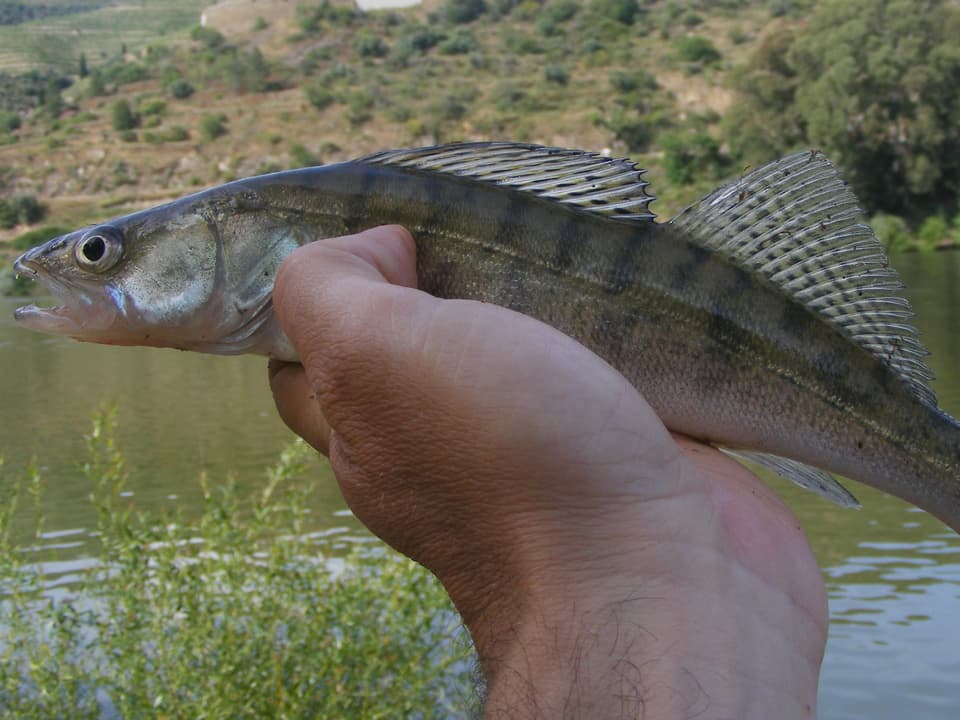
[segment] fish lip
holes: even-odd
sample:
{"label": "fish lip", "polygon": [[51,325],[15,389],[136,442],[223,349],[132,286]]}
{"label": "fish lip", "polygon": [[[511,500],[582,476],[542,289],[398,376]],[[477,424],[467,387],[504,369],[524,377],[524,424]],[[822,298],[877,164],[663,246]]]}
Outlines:
{"label": "fish lip", "polygon": [[79,331],[83,324],[78,319],[77,313],[90,302],[87,294],[80,287],[72,287],[61,281],[44,267],[38,259],[44,246],[40,245],[25,252],[15,259],[13,266],[16,273],[28,277],[42,286],[63,304],[51,307],[42,307],[32,304],[17,307],[14,311],[14,320],[30,329],[57,334],[71,334]]}

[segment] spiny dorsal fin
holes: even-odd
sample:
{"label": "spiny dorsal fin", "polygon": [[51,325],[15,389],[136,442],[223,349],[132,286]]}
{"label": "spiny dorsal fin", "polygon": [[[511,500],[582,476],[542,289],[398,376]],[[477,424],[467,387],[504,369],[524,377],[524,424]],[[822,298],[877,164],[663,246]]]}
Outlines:
{"label": "spiny dorsal fin", "polygon": [[907,300],[895,293],[903,287],[871,229],[860,221],[861,212],[854,197],[831,163],[818,151],[805,151],[770,163],[717,190],[669,221],[697,242],[725,256],[742,267],[763,276],[798,301],[810,307],[897,373],[917,398],[934,408],[937,400],[928,382],[934,377],[923,359],[929,354],[919,340],[917,330],[907,321],[914,315]]}
{"label": "spiny dorsal fin", "polygon": [[722,448],[720,450],[733,457],[751,462],[770,470],[804,488],[842,507],[859,509],[861,505],[854,495],[829,474],[816,468],[792,460],[769,454]]}
{"label": "spiny dorsal fin", "polygon": [[455,175],[511,187],[602,215],[627,220],[652,220],[654,216],[648,209],[648,205],[654,198],[646,193],[647,184],[641,177],[644,171],[627,159],[616,159],[584,151],[505,142],[475,142],[379,152],[362,158],[358,162],[401,166]]}

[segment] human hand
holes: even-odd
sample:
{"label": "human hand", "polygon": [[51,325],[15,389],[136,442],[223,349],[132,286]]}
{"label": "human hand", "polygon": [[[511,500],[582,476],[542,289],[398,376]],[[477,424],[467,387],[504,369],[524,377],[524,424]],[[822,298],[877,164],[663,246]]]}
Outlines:
{"label": "human hand", "polygon": [[280,414],[292,429],[329,457],[344,496],[357,517],[385,541],[431,569],[443,583],[471,632],[487,682],[486,717],[589,717],[812,718],[827,626],[826,594],[819,570],[796,519],[753,474],[711,447],[668,432],[643,399],[620,374],[575,341],[537,321],[498,307],[469,301],[441,300],[416,290],[415,246],[404,229],[386,227],[300,247],[280,268],[273,296],[277,316],[303,363],[271,365],[271,384]]}

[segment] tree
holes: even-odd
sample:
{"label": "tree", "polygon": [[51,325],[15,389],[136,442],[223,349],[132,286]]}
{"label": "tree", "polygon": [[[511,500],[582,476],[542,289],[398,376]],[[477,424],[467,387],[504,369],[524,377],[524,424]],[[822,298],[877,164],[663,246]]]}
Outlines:
{"label": "tree", "polygon": [[112,112],[112,125],[113,129],[120,132],[134,129],[137,124],[136,118],[127,100],[125,99],[120,99],[113,105]]}
{"label": "tree", "polygon": [[960,106],[955,97],[960,82],[960,8],[955,3],[933,0],[824,0],[801,33],[771,37],[759,51],[750,67],[740,72],[738,84],[746,100],[730,116],[729,126],[734,142],[748,160],[758,161],[801,145],[822,148],[839,164],[869,210],[922,217],[942,207],[955,205],[960,186]]}

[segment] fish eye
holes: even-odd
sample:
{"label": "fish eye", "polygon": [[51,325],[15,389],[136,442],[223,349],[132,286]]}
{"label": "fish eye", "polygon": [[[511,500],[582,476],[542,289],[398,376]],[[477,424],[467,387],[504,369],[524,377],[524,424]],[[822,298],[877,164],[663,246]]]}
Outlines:
{"label": "fish eye", "polygon": [[91,232],[82,238],[75,246],[75,256],[78,263],[82,268],[95,272],[103,272],[114,266],[122,252],[122,246],[116,234],[102,229],[98,229]]}

